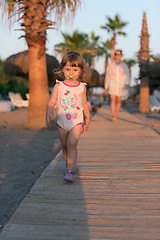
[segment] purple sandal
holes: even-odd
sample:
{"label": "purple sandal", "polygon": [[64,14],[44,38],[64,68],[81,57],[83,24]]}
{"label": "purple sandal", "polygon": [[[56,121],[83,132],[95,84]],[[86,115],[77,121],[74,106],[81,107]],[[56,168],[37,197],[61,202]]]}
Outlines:
{"label": "purple sandal", "polygon": [[65,170],[64,175],[65,173],[64,180],[72,182],[74,181],[74,172],[71,170]]}

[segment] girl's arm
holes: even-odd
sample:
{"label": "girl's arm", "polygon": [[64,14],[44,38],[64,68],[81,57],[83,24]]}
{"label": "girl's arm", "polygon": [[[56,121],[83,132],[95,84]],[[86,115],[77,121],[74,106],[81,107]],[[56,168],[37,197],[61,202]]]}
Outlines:
{"label": "girl's arm", "polygon": [[86,124],[85,129],[88,130],[90,125],[90,115],[89,106],[86,95],[86,88],[84,85],[84,90],[82,96],[82,103],[84,112],[85,120]]}
{"label": "girl's arm", "polygon": [[58,85],[60,84],[56,84],[53,89],[53,91],[50,99],[47,106],[46,117],[46,122],[47,126],[51,126],[51,125],[50,121],[53,120],[53,110],[56,104],[58,96]]}

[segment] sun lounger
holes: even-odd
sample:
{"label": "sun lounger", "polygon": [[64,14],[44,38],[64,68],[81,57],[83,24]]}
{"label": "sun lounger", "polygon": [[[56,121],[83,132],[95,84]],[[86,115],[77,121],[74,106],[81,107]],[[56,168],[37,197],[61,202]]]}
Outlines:
{"label": "sun lounger", "polygon": [[150,108],[151,112],[155,112],[153,111],[159,112],[160,110],[160,104],[154,95],[150,95]]}
{"label": "sun lounger", "polygon": [[29,101],[27,100],[23,100],[23,99],[19,93],[8,92],[10,93],[8,94],[10,99],[13,106],[18,107],[28,107],[29,103]]}
{"label": "sun lounger", "polygon": [[21,95],[20,93],[15,93],[15,96],[17,100],[24,100]]}
{"label": "sun lounger", "polygon": [[28,92],[27,94],[26,92],[26,96],[27,100],[29,100],[29,96],[30,97]]}

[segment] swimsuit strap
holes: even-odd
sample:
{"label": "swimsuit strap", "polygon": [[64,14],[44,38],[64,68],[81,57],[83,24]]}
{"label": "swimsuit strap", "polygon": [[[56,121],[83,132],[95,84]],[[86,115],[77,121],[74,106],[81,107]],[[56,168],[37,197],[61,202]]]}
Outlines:
{"label": "swimsuit strap", "polygon": [[[62,84],[61,83],[64,81],[60,81],[56,79],[56,83]],[[86,83],[81,82],[79,83],[85,86],[88,84]]]}

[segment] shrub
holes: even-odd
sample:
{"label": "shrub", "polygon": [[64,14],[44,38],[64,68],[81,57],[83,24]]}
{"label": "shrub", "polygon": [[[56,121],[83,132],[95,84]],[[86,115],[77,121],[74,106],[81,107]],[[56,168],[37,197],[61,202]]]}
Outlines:
{"label": "shrub", "polygon": [[29,84],[27,79],[25,78],[19,77],[13,76],[15,77],[7,76],[6,76],[3,70],[3,63],[1,59],[0,62],[0,94],[1,94],[3,98],[7,98],[8,94],[8,92],[19,92],[22,96],[24,99],[26,93],[29,92]]}

